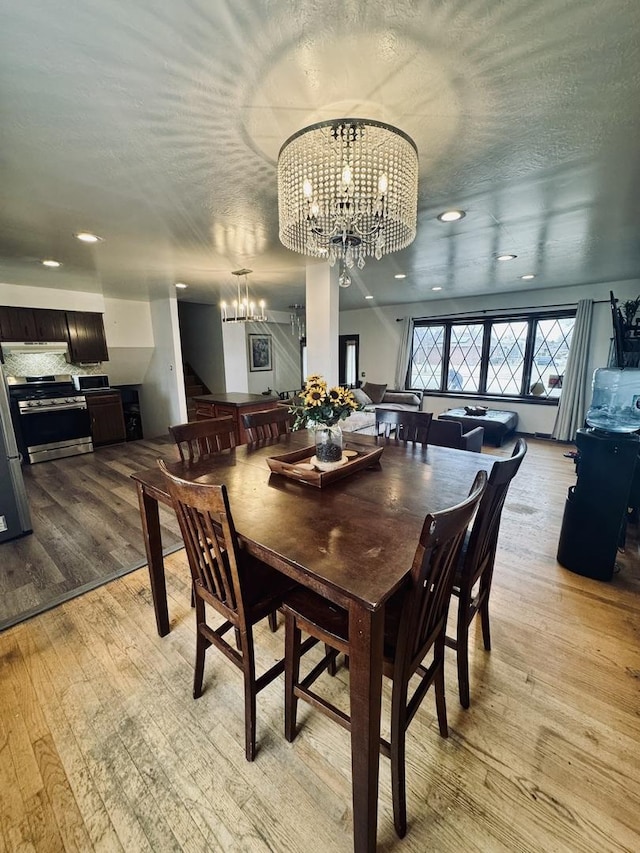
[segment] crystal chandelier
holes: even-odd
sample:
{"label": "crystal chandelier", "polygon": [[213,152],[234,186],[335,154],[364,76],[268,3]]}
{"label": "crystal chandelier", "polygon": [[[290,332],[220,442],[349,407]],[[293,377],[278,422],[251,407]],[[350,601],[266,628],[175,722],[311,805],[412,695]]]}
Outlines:
{"label": "crystal chandelier", "polygon": [[295,133],[281,147],[278,159],[279,235],[284,247],[309,256],[328,259],[332,266],[340,258],[350,269],[354,264],[364,268],[366,256],[380,259],[383,255],[405,248],[415,239],[417,214],[418,160],[415,142],[403,131],[384,123],[367,119],[343,118],[314,124]]}
{"label": "crystal chandelier", "polygon": [[338,281],[340,288],[345,288],[350,287],[352,282],[351,278],[346,269],[344,261],[341,261],[341,267]]}
{"label": "crystal chandelier", "polygon": [[291,334],[294,335],[297,333],[298,339],[301,340],[305,337],[306,333],[305,324],[305,306],[297,303],[288,306],[291,312],[290,314]]}
{"label": "crystal chandelier", "polygon": [[[234,323],[243,322],[265,322],[267,319],[265,312],[265,301],[261,300],[258,304],[259,311],[256,310],[256,303],[250,299],[247,277],[253,270],[243,268],[232,272],[233,275],[237,277],[236,281],[237,297],[232,301],[230,309],[225,301],[220,302],[222,321]],[[241,285],[241,276],[244,280]]]}

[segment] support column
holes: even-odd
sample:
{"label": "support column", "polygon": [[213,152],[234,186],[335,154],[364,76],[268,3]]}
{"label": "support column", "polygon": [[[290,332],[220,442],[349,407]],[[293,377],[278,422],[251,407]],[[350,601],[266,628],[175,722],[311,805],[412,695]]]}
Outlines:
{"label": "support column", "polygon": [[225,391],[230,392],[248,393],[248,372],[247,341],[244,323],[222,323],[225,383]]}
{"label": "support column", "polygon": [[339,324],[339,290],[338,279],[339,269],[337,263],[333,268],[326,262],[308,262],[306,266],[306,330],[308,374],[318,374],[324,377],[330,386],[337,385],[339,377],[338,344]]}

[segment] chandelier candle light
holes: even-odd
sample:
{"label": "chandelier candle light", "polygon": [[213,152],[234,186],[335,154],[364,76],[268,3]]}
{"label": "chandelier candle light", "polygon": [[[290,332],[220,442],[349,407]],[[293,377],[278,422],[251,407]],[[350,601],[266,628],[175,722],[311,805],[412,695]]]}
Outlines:
{"label": "chandelier candle light", "polygon": [[332,267],[339,258],[349,269],[356,264],[362,270],[367,256],[379,259],[384,255],[407,247],[415,239],[417,215],[418,161],[416,144],[406,133],[390,125],[369,119],[341,118],[314,124],[295,133],[281,146],[278,161],[279,237],[284,246],[299,253],[328,260]]}
{"label": "chandelier candle light", "polygon": [[[256,303],[250,300],[249,296],[247,275],[253,270],[243,268],[232,272],[233,275],[237,277],[237,297],[232,303],[231,311],[228,313],[228,307],[225,301],[220,302],[222,321],[234,323],[243,322],[266,322],[267,318],[265,312],[265,301],[261,300],[258,304],[259,308],[259,314],[256,310]],[[241,288],[240,277],[244,277],[244,284]]]}

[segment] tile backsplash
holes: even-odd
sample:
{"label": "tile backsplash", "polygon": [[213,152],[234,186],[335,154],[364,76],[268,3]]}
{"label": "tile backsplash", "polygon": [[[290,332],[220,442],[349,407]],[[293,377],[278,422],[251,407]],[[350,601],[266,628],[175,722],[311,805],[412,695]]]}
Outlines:
{"label": "tile backsplash", "polygon": [[63,374],[70,374],[93,375],[106,372],[101,364],[83,365],[75,365],[67,362],[63,353],[44,352],[40,353],[34,352],[13,352],[5,354],[5,362],[4,371],[6,376],[35,376]]}

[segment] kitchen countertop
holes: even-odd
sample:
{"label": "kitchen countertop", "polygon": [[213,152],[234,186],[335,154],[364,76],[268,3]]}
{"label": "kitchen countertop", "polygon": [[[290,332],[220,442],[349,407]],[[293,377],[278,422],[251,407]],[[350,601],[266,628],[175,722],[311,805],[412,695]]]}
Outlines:
{"label": "kitchen countertop", "polygon": [[278,397],[274,395],[253,394],[233,392],[229,393],[222,392],[205,395],[198,395],[191,398],[197,402],[199,401],[223,405],[234,406],[239,406],[278,401]]}

